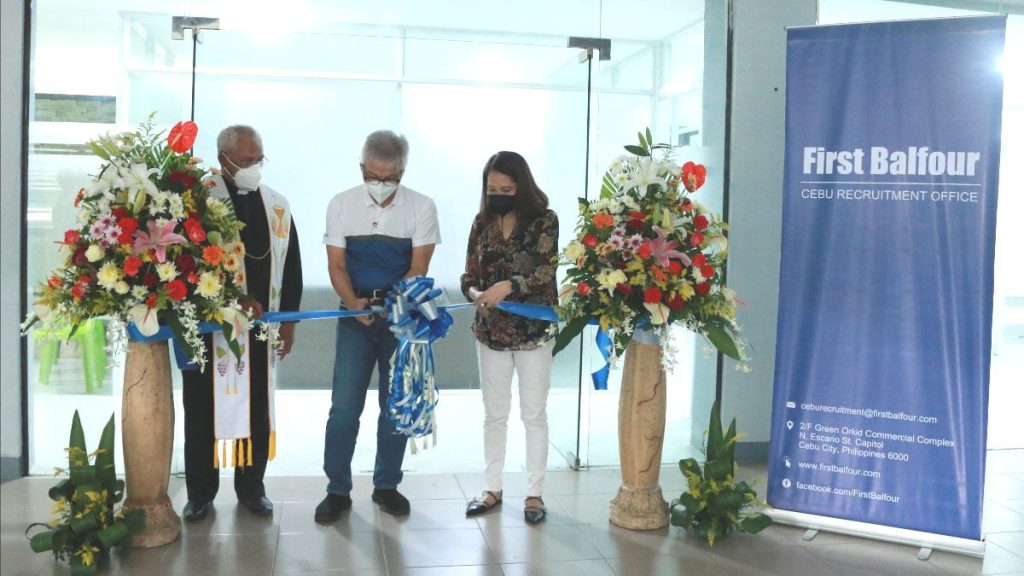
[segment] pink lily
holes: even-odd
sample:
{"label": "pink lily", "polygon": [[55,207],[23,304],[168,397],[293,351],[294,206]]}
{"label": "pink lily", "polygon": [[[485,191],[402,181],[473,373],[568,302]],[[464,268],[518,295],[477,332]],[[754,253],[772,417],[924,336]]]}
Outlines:
{"label": "pink lily", "polygon": [[158,262],[164,262],[166,258],[166,249],[169,245],[187,242],[186,238],[173,232],[177,222],[173,219],[161,226],[154,220],[147,222],[148,234],[138,229],[134,234],[135,242],[132,250],[136,254],[143,253],[150,249],[155,251]]}
{"label": "pink lily", "polygon": [[685,253],[675,250],[679,243],[675,241],[669,241],[665,236],[663,229],[654,225],[653,230],[657,233],[657,238],[647,242],[652,252],[652,257],[658,260],[659,264],[663,267],[669,267],[669,258],[675,258],[681,261],[685,265],[690,266],[691,260]]}

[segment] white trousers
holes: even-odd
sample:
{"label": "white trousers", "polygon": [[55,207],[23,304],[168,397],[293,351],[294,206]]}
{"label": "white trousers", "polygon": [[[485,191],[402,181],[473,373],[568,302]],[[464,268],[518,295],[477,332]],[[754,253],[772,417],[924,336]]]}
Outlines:
{"label": "white trousers", "polygon": [[496,492],[502,489],[502,475],[506,452],[508,421],[511,405],[511,388],[513,373],[517,374],[521,416],[525,429],[526,452],[528,479],[527,496],[542,496],[548,453],[548,425],[546,409],[553,358],[551,345],[528,351],[495,351],[478,341],[477,346],[482,395],[485,410],[484,429],[485,480],[488,490]]}

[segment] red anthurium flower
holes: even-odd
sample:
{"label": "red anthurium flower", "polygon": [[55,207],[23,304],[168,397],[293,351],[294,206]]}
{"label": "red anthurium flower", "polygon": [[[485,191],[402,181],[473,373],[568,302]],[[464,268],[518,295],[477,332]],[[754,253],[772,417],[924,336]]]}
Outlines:
{"label": "red anthurium flower", "polygon": [[195,243],[200,243],[206,239],[206,233],[201,224],[200,221],[194,218],[188,218],[183,222],[183,226],[189,239]]}
{"label": "red anthurium flower", "polygon": [[704,184],[706,176],[706,168],[702,165],[691,162],[687,162],[682,167],[680,177],[687,191],[692,192],[698,189]]}
{"label": "red anthurium flower", "polygon": [[577,284],[577,291],[580,295],[585,296],[589,295],[592,291],[592,287],[585,282],[581,282]]}
{"label": "red anthurium flower", "polygon": [[671,298],[670,298],[666,304],[672,311],[678,311],[684,307],[685,302],[681,296],[677,293]]}
{"label": "red anthurium flower", "polygon": [[188,151],[192,146],[197,137],[198,129],[197,125],[191,121],[185,121],[183,122],[178,122],[171,130],[167,137],[168,146],[171,150],[180,154]]}
{"label": "red anthurium flower", "polygon": [[136,256],[132,255],[126,258],[123,265],[123,270],[126,275],[130,277],[135,277],[138,273],[143,263],[141,259]]}
{"label": "red anthurium flower", "polygon": [[615,288],[618,292],[624,295],[629,295],[632,291],[632,287],[628,284],[622,283],[618,283]]}
{"label": "red anthurium flower", "polygon": [[145,302],[148,308],[155,308],[157,304],[158,298],[158,294],[153,293],[146,298]]}
{"label": "red anthurium flower", "polygon": [[702,276],[706,279],[712,278],[715,274],[715,270],[712,266],[708,265],[700,266],[700,271]]}
{"label": "red anthurium flower", "polygon": [[670,260],[668,268],[673,275],[679,275],[682,271],[683,267],[682,263],[677,260]]}
{"label": "red anthurium flower", "polygon": [[581,242],[588,248],[593,248],[597,246],[598,242],[597,237],[592,234],[586,234]]}
{"label": "red anthurium flower", "polygon": [[700,231],[706,229],[709,224],[709,221],[706,215],[701,214],[696,216],[693,220],[693,224],[696,230]]}
{"label": "red anthurium flower", "polygon": [[169,298],[174,301],[181,301],[187,294],[187,287],[184,282],[178,279],[173,279],[166,286],[166,290]]}
{"label": "red anthurium flower", "polygon": [[695,285],[695,290],[697,294],[701,296],[705,296],[709,293],[711,286],[709,283],[703,282]]}
{"label": "red anthurium flower", "polygon": [[74,230],[67,230],[64,234],[64,243],[71,245],[77,244],[78,240],[80,239],[80,235],[78,231]]}
{"label": "red anthurium flower", "polygon": [[690,236],[690,240],[691,246],[695,248],[700,247],[703,243],[705,239],[704,234],[699,232],[695,232]]}
{"label": "red anthurium flower", "polygon": [[662,298],[662,294],[661,290],[657,287],[651,287],[644,290],[644,303],[660,303]]}
{"label": "red anthurium flower", "polygon": [[698,267],[698,268],[704,266],[707,262],[706,255],[702,253],[699,253],[693,257],[692,262],[693,266]]}

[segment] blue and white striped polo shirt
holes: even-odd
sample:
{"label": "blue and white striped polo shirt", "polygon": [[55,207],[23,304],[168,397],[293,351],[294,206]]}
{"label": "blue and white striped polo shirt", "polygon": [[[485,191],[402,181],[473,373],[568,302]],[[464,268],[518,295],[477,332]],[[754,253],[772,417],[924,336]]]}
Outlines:
{"label": "blue and white striped polo shirt", "polygon": [[326,227],[323,241],[325,245],[346,249],[346,263],[354,289],[358,291],[389,288],[403,277],[410,267],[412,248],[441,242],[436,206],[433,200],[400,184],[391,203],[384,209],[373,200],[362,184],[334,196],[328,205],[326,213]]}

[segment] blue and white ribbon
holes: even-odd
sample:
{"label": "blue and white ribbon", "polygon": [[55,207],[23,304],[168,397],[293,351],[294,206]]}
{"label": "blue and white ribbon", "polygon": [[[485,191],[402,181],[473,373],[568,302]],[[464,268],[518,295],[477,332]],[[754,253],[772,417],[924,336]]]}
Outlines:
{"label": "blue and white ribbon", "polygon": [[[436,444],[435,408],[438,398],[434,375],[434,357],[432,347],[433,342],[446,336],[454,321],[448,312],[435,301],[443,291],[433,287],[434,279],[419,276],[400,281],[395,285],[393,294],[386,297],[387,320],[399,343],[391,360],[390,391],[387,403],[388,414],[394,423],[397,431],[414,439],[431,435]],[[412,454],[417,453],[416,442],[412,442]]]}

